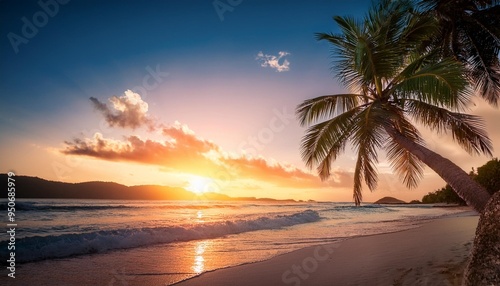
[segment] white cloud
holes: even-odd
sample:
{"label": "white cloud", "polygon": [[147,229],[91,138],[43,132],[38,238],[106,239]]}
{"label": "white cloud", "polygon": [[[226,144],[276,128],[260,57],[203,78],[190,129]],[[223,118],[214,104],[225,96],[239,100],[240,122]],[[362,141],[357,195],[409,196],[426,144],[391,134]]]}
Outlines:
{"label": "white cloud", "polygon": [[[261,51],[257,54],[256,60],[260,61],[262,67],[269,67],[274,69],[278,72],[282,72],[289,71],[290,69],[290,62],[286,59],[283,58],[286,56],[291,54],[289,53],[284,51],[280,51],[277,56],[273,55],[269,55],[265,54]],[[281,65],[280,63],[281,60]]]}
{"label": "white cloud", "polygon": [[150,130],[154,130],[154,121],[147,115],[148,109],[148,104],[142,100],[140,95],[129,90],[126,90],[122,96],[114,96],[109,99],[111,107],[94,97],[90,97],[94,107],[104,115],[107,122],[110,126],[118,126],[124,128],[130,128],[134,129],[146,125]]}

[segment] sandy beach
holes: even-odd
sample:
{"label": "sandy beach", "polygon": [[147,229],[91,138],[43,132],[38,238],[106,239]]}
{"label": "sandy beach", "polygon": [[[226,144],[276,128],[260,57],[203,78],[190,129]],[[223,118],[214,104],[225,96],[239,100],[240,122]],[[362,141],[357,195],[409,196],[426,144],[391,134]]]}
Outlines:
{"label": "sandy beach", "polygon": [[237,285],[241,286],[268,285],[313,285],[318,286],[325,285],[460,285],[463,271],[466,265],[478,220],[478,216],[467,216],[437,219],[414,229],[393,233],[353,238],[337,243],[305,248],[270,259],[270,260],[209,272],[174,285],[182,286],[211,285]]}
{"label": "sandy beach", "polygon": [[[16,279],[11,279],[4,275],[0,280],[0,284],[6,285],[171,285],[190,286],[194,285],[213,286],[237,285],[241,286],[268,285],[316,285],[460,285],[461,276],[466,265],[478,220],[478,216],[471,211],[442,218],[432,219],[419,225],[412,229],[390,233],[354,237],[331,243],[307,247],[273,257],[263,261],[224,268],[211,268],[217,270],[205,272],[198,276],[193,277],[193,273],[184,273],[174,269],[175,265],[191,265],[194,258],[192,251],[197,241],[184,245],[177,244],[146,247],[43,261],[31,263],[21,263],[16,270]],[[221,249],[212,253],[218,256],[205,256],[204,264],[209,265],[217,261],[229,260],[232,254]]]}

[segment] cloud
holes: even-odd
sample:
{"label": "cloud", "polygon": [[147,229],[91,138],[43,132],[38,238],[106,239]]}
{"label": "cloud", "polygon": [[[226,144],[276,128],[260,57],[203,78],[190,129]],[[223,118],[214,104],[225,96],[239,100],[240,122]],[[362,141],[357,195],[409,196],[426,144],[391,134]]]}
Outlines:
{"label": "cloud", "polygon": [[224,162],[233,169],[237,171],[238,175],[243,178],[256,178],[273,184],[277,186],[292,188],[319,188],[328,186],[343,187],[351,187],[352,183],[352,177],[350,174],[339,171],[332,175],[332,180],[328,181],[327,183],[321,182],[317,175],[307,172],[292,165],[275,162],[271,162],[262,157],[255,158],[243,157],[239,157],[235,158],[225,158]]}
{"label": "cloud", "polygon": [[116,126],[124,128],[128,128],[135,129],[144,126],[148,127],[149,130],[155,130],[155,122],[147,115],[148,109],[148,104],[142,100],[141,96],[137,93],[132,92],[131,90],[126,90],[122,96],[112,96],[109,100],[111,107],[94,97],[90,97],[90,99],[93,104],[95,109],[101,112],[105,118],[106,122],[112,127]]}
{"label": "cloud", "polygon": [[290,53],[282,51],[278,52],[278,56],[264,54],[261,50],[257,55],[256,60],[260,61],[261,65],[261,67],[269,67],[274,69],[278,72],[282,72],[289,71],[290,69],[290,63],[287,59],[283,59],[281,64],[280,65],[280,60],[286,56],[291,54]]}
{"label": "cloud", "polygon": [[164,172],[192,174],[233,182],[238,182],[238,186],[252,184],[258,184],[262,186],[273,186],[297,189],[332,187],[350,187],[352,183],[352,174],[339,171],[334,172],[331,180],[326,183],[320,181],[316,175],[291,165],[277,162],[261,157],[250,157],[244,154],[231,154],[212,141],[198,137],[187,125],[176,122],[168,126],[148,117],[148,104],[142,100],[139,94],[127,90],[121,97],[114,96],[109,99],[110,105],[106,104],[91,96],[91,101],[96,109],[103,114],[110,126],[135,129],[144,126],[156,130],[161,137],[154,140],[133,135],[125,136],[120,139],[106,138],[100,133],[96,133],[90,138],[77,138],[65,142],[65,147],[59,151],[65,155],[84,156],[109,161],[127,162],[157,166]]}
{"label": "cloud", "polygon": [[205,154],[218,150],[218,146],[211,142],[197,137],[191,132],[187,126],[176,123],[172,126],[164,127],[162,131],[165,137],[165,141],[158,141],[147,139],[143,139],[137,136],[127,136],[122,140],[118,140],[105,138],[99,133],[95,133],[93,138],[77,139],[65,142],[66,146],[61,152],[64,154],[86,156],[111,161],[124,161],[161,166],[167,169],[186,172],[193,172],[199,174],[204,170],[217,167],[215,163],[208,159]]}
{"label": "cloud", "polygon": [[120,140],[105,138],[99,133],[95,133],[92,138],[76,139],[65,142],[66,146],[61,152],[67,155],[85,156],[110,161],[118,161],[160,166],[163,171],[170,172],[178,172],[223,179],[232,182],[249,180],[256,182],[262,182],[279,187],[294,188],[319,188],[331,186],[340,187],[352,185],[352,177],[348,173],[336,172],[334,179],[326,183],[321,182],[317,176],[291,165],[271,161],[262,157],[254,158],[241,155],[230,155],[213,142],[199,137],[186,125],[176,122],[172,126],[163,127],[161,131],[164,138],[160,141],[141,138],[137,136],[127,136]]}

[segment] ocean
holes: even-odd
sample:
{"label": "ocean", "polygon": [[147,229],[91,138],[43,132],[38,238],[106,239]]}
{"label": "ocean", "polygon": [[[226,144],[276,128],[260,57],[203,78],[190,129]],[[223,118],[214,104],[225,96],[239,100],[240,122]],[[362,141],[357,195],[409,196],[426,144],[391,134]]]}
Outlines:
{"label": "ocean", "polygon": [[[356,236],[398,231],[415,227],[430,219],[467,212],[469,208],[455,207],[435,207],[428,205],[381,205],[365,204],[359,208],[350,203],[314,202],[292,203],[273,202],[183,201],[131,201],[109,200],[21,199],[16,201],[16,267],[19,276],[24,272],[71,265],[89,264],[87,272],[96,267],[96,272],[112,274],[109,285],[121,285],[119,280],[125,277],[131,281],[138,275],[152,275],[166,286],[207,271],[268,259],[274,256],[308,246],[338,241]],[[7,257],[8,235],[1,235],[0,252],[2,258]],[[6,214],[6,202],[0,205]],[[141,265],[132,263],[137,258]],[[66,274],[58,273],[58,278]]]}

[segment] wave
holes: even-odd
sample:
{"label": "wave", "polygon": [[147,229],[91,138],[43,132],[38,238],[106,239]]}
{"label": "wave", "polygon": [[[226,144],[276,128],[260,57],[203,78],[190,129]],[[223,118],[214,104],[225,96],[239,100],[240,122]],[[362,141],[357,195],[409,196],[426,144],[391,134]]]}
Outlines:
{"label": "wave", "polygon": [[[225,204],[201,204],[197,205],[192,203],[188,204],[151,204],[137,205],[139,204],[131,205],[110,205],[112,204],[100,205],[61,205],[39,204],[36,202],[16,202],[16,211],[58,211],[62,212],[67,211],[85,211],[123,209],[151,208],[168,209],[200,209],[223,208],[241,208],[237,205]],[[7,203],[3,204],[0,204],[0,210],[7,210]]]}
{"label": "wave", "polygon": [[[27,262],[95,253],[100,253],[111,250],[132,248],[156,244],[173,242],[215,238],[229,235],[259,230],[276,229],[301,224],[315,222],[321,220],[318,212],[311,210],[307,210],[289,215],[282,215],[271,217],[262,217],[251,220],[239,220],[195,225],[183,227],[164,227],[109,230],[75,234],[67,234],[55,236],[38,236],[22,238],[16,241],[16,261]],[[0,246],[0,253],[7,249],[7,241],[1,241]]]}
{"label": "wave", "polygon": [[349,205],[351,206],[336,206],[332,208],[322,210],[324,211],[337,212],[344,212],[348,211],[355,212],[376,213],[385,212],[397,212],[398,210],[385,206],[381,205],[371,205],[355,206]]}
{"label": "wave", "polygon": [[[16,202],[15,207],[16,211],[64,211],[87,210],[97,210],[118,209],[122,209],[133,208],[132,206],[118,205],[45,205],[47,204],[40,205],[35,202]],[[0,204],[0,210],[7,210],[7,204]]]}

